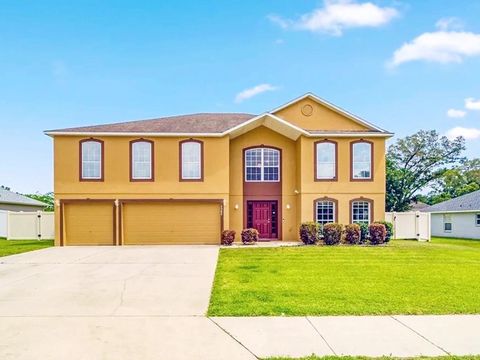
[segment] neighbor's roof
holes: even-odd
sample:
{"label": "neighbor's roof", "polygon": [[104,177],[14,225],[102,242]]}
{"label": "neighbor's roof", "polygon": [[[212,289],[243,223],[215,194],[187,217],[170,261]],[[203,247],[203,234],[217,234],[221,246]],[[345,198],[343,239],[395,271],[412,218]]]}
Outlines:
{"label": "neighbor's roof", "polygon": [[17,193],[4,189],[0,189],[0,203],[6,204],[27,205],[31,206],[44,207],[48,205],[44,203]]}
{"label": "neighbor's roof", "polygon": [[480,211],[480,190],[478,190],[473,192],[436,204],[421,210],[423,212],[460,212],[464,211],[467,212],[476,211]]}

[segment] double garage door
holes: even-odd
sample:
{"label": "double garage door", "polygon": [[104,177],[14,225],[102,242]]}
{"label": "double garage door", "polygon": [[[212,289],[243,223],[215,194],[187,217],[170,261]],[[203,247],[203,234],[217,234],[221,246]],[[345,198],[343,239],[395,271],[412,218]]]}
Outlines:
{"label": "double garage door", "polygon": [[184,244],[219,244],[222,221],[221,212],[221,202],[176,201],[121,201],[118,212],[113,201],[80,201],[68,202],[63,205],[64,217],[63,227],[64,245],[114,245],[118,243],[124,245]]}

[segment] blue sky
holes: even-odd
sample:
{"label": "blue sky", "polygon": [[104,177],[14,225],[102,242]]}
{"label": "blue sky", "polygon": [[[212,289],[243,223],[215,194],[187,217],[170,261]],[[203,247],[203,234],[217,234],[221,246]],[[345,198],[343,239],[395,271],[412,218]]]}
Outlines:
{"label": "blue sky", "polygon": [[41,132],[49,129],[198,112],[245,112],[258,113],[272,109],[308,91],[312,92],[402,137],[421,129],[437,129],[440,133],[467,134],[468,157],[476,157],[480,148],[480,1],[474,1],[306,1],[119,1],[37,1],[1,0],[0,5],[0,110],[1,140],[0,183],[20,192],[45,192],[53,189],[52,141]]}

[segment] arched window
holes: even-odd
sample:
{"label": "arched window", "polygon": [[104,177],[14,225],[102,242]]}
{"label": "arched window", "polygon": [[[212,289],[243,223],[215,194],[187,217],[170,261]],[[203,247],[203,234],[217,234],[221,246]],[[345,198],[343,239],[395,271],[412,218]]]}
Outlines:
{"label": "arched window", "polygon": [[351,142],[351,162],[352,160],[351,169],[352,173],[351,176],[352,180],[372,180],[373,178],[372,164],[373,150],[373,143],[363,140],[358,141]]}
{"label": "arched window", "polygon": [[196,140],[186,140],[181,142],[180,143],[180,181],[203,181],[203,142]]}
{"label": "arched window", "polygon": [[362,199],[355,199],[351,201],[351,223],[358,223],[356,224],[364,223],[368,224],[373,221],[373,201],[369,199],[365,199],[361,198]]}
{"label": "arched window", "polygon": [[323,140],[321,141],[315,142],[315,180],[320,181],[337,180],[337,143],[333,141],[327,140]]}
{"label": "arched window", "polygon": [[80,181],[103,181],[103,145],[104,147],[103,141],[95,139],[80,140]]}
{"label": "arched window", "polygon": [[140,139],[138,140],[134,140],[130,142],[130,179],[133,181],[144,181],[153,180],[154,168],[153,142],[149,140]]}
{"label": "arched window", "polygon": [[318,223],[323,225],[327,223],[333,223],[337,221],[337,201],[333,199],[325,198],[315,200],[314,204],[315,208],[315,221]]}
{"label": "arched window", "polygon": [[265,147],[261,147],[257,148],[253,148],[245,150],[245,182],[276,182],[280,181],[280,151],[277,149]]}

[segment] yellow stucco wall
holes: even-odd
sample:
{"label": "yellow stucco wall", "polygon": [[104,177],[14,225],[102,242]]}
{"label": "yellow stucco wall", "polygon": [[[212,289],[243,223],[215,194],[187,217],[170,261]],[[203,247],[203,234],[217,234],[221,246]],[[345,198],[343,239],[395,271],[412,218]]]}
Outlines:
{"label": "yellow stucco wall", "polygon": [[[261,145],[276,147],[282,149],[282,161],[281,165],[282,185],[282,219],[278,220],[282,222],[282,240],[296,240],[297,235],[296,220],[296,196],[294,192],[296,188],[296,143],[280,134],[265,127],[261,126],[231,141],[230,152],[230,228],[240,234],[243,227],[243,216],[244,212],[243,195],[243,149],[254,146]],[[239,210],[235,210],[235,205],[239,206]],[[291,209],[286,209],[288,204]]]}
{"label": "yellow stucco wall", "polygon": [[[143,199],[161,199],[165,198],[192,199],[224,199],[224,227],[229,228],[229,169],[229,138],[194,138],[204,142],[204,182],[179,182],[179,142],[187,138],[180,138],[144,138],[154,141],[154,182],[130,182],[129,173],[129,142],[139,137],[94,137],[104,141],[104,182],[79,182],[79,141],[87,137],[67,136],[55,136],[54,141],[54,190],[56,199],[130,199],[134,198]],[[60,227],[59,211],[56,211],[56,245],[59,241]]]}
{"label": "yellow stucco wall", "polygon": [[[297,126],[309,130],[368,130],[364,125],[359,124],[332,110],[327,107],[320,104],[309,98],[305,98],[291,105],[276,112],[275,114]],[[302,108],[306,105],[310,105],[313,110],[310,116],[307,116],[302,113]]]}

